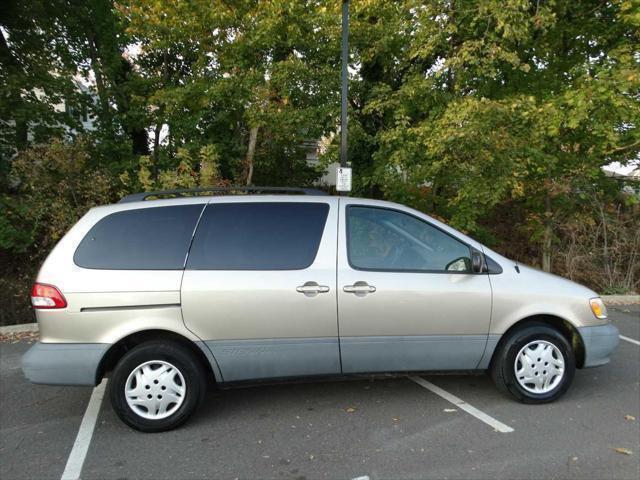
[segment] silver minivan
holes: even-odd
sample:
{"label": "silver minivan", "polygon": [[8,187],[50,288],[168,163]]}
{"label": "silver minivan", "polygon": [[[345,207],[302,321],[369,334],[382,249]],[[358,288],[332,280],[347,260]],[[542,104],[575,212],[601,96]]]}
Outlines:
{"label": "silver minivan", "polygon": [[118,416],[131,427],[147,432],[168,430],[183,423],[203,399],[210,379],[223,386],[258,380],[396,372],[449,371],[488,371],[499,389],[526,403],[550,402],[568,390],[576,368],[604,365],[619,342],[618,330],[608,322],[605,306],[594,291],[565,279],[515,263],[452,228],[416,210],[386,201],[332,196],[307,190],[257,188],[234,189],[224,196],[214,189],[156,192],[131,195],[117,204],[92,208],[59,242],[42,266],[31,294],[40,329],[40,341],[23,356],[23,373],[34,383],[61,385],[96,385],[110,372],[110,400]]}

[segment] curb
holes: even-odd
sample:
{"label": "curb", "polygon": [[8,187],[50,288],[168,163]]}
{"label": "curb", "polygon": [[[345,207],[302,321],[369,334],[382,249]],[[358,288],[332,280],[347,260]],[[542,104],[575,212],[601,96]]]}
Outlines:
{"label": "curb", "polygon": [[608,305],[625,305],[640,304],[640,295],[602,295],[601,297],[604,303]]}
{"label": "curb", "polygon": [[35,332],[39,331],[37,323],[29,323],[25,324],[12,325],[0,327],[0,335],[5,334],[19,333],[30,332]]}

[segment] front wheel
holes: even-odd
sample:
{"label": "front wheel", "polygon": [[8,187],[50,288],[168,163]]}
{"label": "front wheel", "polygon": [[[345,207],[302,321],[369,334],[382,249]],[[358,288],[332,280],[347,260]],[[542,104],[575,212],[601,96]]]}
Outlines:
{"label": "front wheel", "polygon": [[115,368],[110,384],[110,399],[115,412],[124,423],[142,432],[157,432],[170,430],[184,423],[195,410],[202,400],[206,389],[205,374],[201,364],[189,350],[176,343],[154,341],[141,344],[124,355]]}
{"label": "front wheel", "polygon": [[504,340],[495,354],[490,368],[492,377],[499,389],[524,403],[536,404],[554,401],[565,393],[571,384],[575,371],[575,359],[572,347],[563,335],[555,329],[545,324],[539,323],[533,323],[515,331]]}

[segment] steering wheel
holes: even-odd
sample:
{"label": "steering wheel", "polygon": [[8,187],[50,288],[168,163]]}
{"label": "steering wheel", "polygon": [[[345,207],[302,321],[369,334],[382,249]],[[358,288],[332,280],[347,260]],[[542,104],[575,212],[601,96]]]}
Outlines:
{"label": "steering wheel", "polygon": [[391,267],[395,267],[403,252],[402,248],[396,244],[394,244],[390,250],[387,256],[388,260],[389,260],[389,264]]}

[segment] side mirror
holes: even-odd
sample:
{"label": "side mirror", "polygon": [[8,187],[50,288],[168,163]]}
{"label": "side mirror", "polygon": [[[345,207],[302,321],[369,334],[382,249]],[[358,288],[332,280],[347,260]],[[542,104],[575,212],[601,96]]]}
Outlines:
{"label": "side mirror", "polygon": [[472,250],[471,257],[472,271],[475,273],[481,273],[485,271],[485,266],[484,255],[480,252],[476,250]]}

